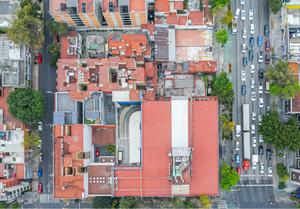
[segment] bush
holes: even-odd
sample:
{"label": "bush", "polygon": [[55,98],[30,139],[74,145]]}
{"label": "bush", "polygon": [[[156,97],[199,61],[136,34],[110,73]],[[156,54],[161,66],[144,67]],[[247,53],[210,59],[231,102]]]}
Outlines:
{"label": "bush", "polygon": [[112,204],[112,200],[111,197],[100,197],[98,196],[94,198],[93,203],[93,208],[111,208]]}
{"label": "bush", "polygon": [[124,197],[121,201],[119,207],[120,208],[135,208],[137,207],[137,203],[135,198],[133,197]]}
{"label": "bush", "polygon": [[284,182],[280,182],[278,186],[278,189],[282,190],[283,189],[287,188],[287,187]]}
{"label": "bush", "polygon": [[188,201],[186,201],[185,204],[184,208],[196,208],[194,204]]}
{"label": "bush", "polygon": [[111,208],[114,209],[115,208],[119,208],[119,203],[118,199],[114,198],[112,204]]}
{"label": "bush", "polygon": [[11,206],[11,208],[16,209],[20,208],[19,207],[19,203],[18,202],[14,202]]}
{"label": "bush", "polygon": [[296,197],[291,197],[291,201],[295,201],[296,199]]}
{"label": "bush", "polygon": [[52,57],[50,61],[49,66],[54,68],[58,68],[57,63],[58,59],[60,59],[60,56],[58,55],[56,55]]}
{"label": "bush", "polygon": [[106,148],[107,151],[112,153],[115,152],[115,145],[107,145]]}
{"label": "bush", "polygon": [[0,207],[1,209],[5,209],[9,207],[8,206],[6,203],[2,202],[0,202]]}
{"label": "bush", "polygon": [[282,164],[277,164],[277,173],[280,179],[280,181],[287,181],[289,177],[289,173],[286,167],[287,166],[285,166]]}

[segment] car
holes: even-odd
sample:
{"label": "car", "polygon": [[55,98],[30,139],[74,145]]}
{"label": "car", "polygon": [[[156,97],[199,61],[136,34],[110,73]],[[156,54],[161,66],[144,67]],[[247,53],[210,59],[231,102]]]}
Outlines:
{"label": "car", "polygon": [[241,20],[245,20],[246,16],[246,14],[245,10],[241,10]]}
{"label": "car", "polygon": [[263,69],[259,69],[259,78],[262,79],[263,79],[264,74]]}
{"label": "car", "polygon": [[268,51],[270,50],[270,41],[266,41],[265,44],[265,50]]}
{"label": "car", "polygon": [[54,42],[58,42],[58,34],[57,32],[54,36]]}
{"label": "car", "polygon": [[41,121],[39,122],[38,123],[38,129],[39,131],[43,131],[43,125]]}
{"label": "car", "polygon": [[246,80],[246,75],[244,70],[242,70],[241,73],[241,80],[244,81]]}
{"label": "car", "polygon": [[239,16],[240,10],[241,9],[237,8],[236,11],[234,18],[235,19],[237,20]]}
{"label": "car", "polygon": [[251,87],[252,89],[255,88],[255,79],[253,78],[251,78]]}
{"label": "car", "polygon": [[272,153],[271,150],[267,149],[269,150],[266,150],[266,160],[271,160]]}
{"label": "car", "polygon": [[236,141],[236,150],[239,150],[239,143],[240,142]]}
{"label": "car", "polygon": [[40,184],[38,186],[38,193],[42,193],[42,190],[43,186],[44,185]]}
{"label": "car", "polygon": [[251,100],[254,101],[256,100],[256,93],[255,92],[251,92]]}
{"label": "car", "polygon": [[253,20],[253,11],[251,10],[249,10],[249,20]]}
{"label": "car", "polygon": [[246,93],[246,85],[242,85],[242,95],[245,95]]}
{"label": "car", "polygon": [[249,50],[249,60],[252,61],[253,59],[253,50],[251,50],[253,49]]}
{"label": "car", "polygon": [[253,47],[254,45],[254,37],[250,37],[250,47]]}
{"label": "car", "polygon": [[267,108],[267,115],[270,110],[270,106],[265,107]]}
{"label": "car", "polygon": [[42,150],[42,144],[41,142],[38,146],[38,149],[41,150]]}
{"label": "car", "polygon": [[252,143],[253,141],[252,146],[255,147],[256,147],[256,137],[252,137]]}
{"label": "car", "polygon": [[246,44],[244,42],[242,45],[242,53],[245,53],[246,51]]}
{"label": "car", "polygon": [[42,47],[42,42],[43,42],[41,37],[38,38],[39,41],[38,46],[41,47]]}
{"label": "car", "polygon": [[255,134],[255,125],[253,124],[251,124],[251,134]]}
{"label": "car", "polygon": [[43,153],[40,153],[40,162],[44,161],[43,160]]}
{"label": "car", "polygon": [[254,34],[255,33],[255,29],[254,24],[250,24],[250,34]]}
{"label": "car", "polygon": [[241,4],[244,5],[245,1],[246,0],[241,0]]}
{"label": "car", "polygon": [[252,163],[252,169],[255,170],[257,169],[257,163]]}
{"label": "car", "polygon": [[96,157],[99,157],[99,148],[97,148],[96,147],[95,152]]}
{"label": "car", "polygon": [[251,73],[254,73],[255,72],[255,68],[254,65],[251,65]]}
{"label": "car", "polygon": [[263,153],[263,146],[260,146],[259,149],[259,155],[261,155],[262,157]]}
{"label": "car", "polygon": [[258,118],[258,125],[261,125],[262,117],[262,115],[259,115]]}
{"label": "car", "polygon": [[266,25],[264,27],[264,34],[265,36],[269,35],[269,27],[270,26]]}
{"label": "car", "polygon": [[256,113],[254,112],[252,112],[252,120],[256,120]]}
{"label": "car", "polygon": [[266,54],[265,59],[266,64],[269,64],[270,62],[270,55],[268,54]]}
{"label": "car", "polygon": [[295,38],[300,37],[300,33],[293,33],[295,34],[290,34],[290,38]]}
{"label": "car", "polygon": [[263,53],[264,52],[260,51],[258,53],[258,62],[261,63],[263,62]]}
{"label": "car", "polygon": [[262,94],[263,92],[263,86],[262,82],[259,82],[259,94]]}
{"label": "car", "polygon": [[289,28],[289,33],[300,33],[300,29],[295,29]]}
{"label": "car", "polygon": [[241,168],[239,167],[237,167],[237,172],[240,176],[241,174]]}
{"label": "car", "polygon": [[247,66],[247,57],[243,57],[243,66]]}
{"label": "car", "polygon": [[262,108],[263,106],[263,98],[259,98],[259,107]]}
{"label": "car", "polygon": [[260,173],[264,173],[264,163],[261,163],[260,166]]}
{"label": "car", "polygon": [[40,169],[42,168],[38,169],[38,177],[42,177],[42,169]]}
{"label": "car", "polygon": [[38,56],[37,60],[40,65],[42,62],[42,55],[40,54],[38,54]]}
{"label": "car", "polygon": [[235,157],[236,164],[239,164],[240,163],[240,159],[239,154],[236,154]]}
{"label": "car", "polygon": [[263,138],[262,135],[259,135],[259,142],[263,142]]}
{"label": "car", "polygon": [[247,32],[246,28],[243,28],[243,37],[244,39],[247,38]]}
{"label": "car", "polygon": [[272,177],[272,167],[269,167],[268,170],[268,176],[271,177]]}
{"label": "car", "polygon": [[259,43],[257,43],[259,47],[262,46],[262,36],[258,36],[258,40],[256,41]]}

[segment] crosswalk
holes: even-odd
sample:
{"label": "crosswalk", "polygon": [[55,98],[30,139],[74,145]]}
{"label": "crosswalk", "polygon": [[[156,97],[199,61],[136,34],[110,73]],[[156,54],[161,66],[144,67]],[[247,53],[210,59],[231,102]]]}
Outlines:
{"label": "crosswalk", "polygon": [[227,205],[225,200],[220,200],[216,203],[218,203],[218,209],[228,209]]}
{"label": "crosswalk", "polygon": [[39,198],[39,202],[42,203],[59,203],[60,201],[60,199],[54,199],[54,198],[53,194],[40,194]]}

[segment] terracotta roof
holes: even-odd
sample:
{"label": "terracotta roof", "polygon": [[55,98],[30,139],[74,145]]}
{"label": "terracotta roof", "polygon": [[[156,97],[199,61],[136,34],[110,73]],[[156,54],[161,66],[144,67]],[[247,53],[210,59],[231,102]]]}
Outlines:
{"label": "terracotta roof", "polygon": [[289,62],[289,65],[292,69],[292,74],[298,74],[298,63]]}
{"label": "terracotta roof", "polygon": [[51,10],[49,11],[53,14],[68,14],[68,11],[63,10],[62,12],[61,8],[61,4],[66,4],[66,0],[53,0],[51,2],[50,8]]}
{"label": "terracotta roof", "polygon": [[148,34],[151,36],[155,36],[154,32],[155,34],[155,24],[142,24],[141,27],[142,31],[143,29],[148,31]]}
{"label": "terracotta roof", "polygon": [[177,10],[178,9],[183,10],[184,8],[184,2],[182,1],[175,1],[174,4],[174,9]]}
{"label": "terracotta roof", "polygon": [[[150,91],[142,90],[143,94],[143,99],[147,101],[153,101],[155,98],[155,91]],[[137,90],[133,90],[131,91],[130,92],[130,100],[136,101],[140,100],[139,92],[141,92]]]}
{"label": "terracotta roof", "polygon": [[92,143],[96,145],[105,145],[114,144],[115,142],[115,129],[114,127],[110,128],[106,127],[98,127],[92,126]]}
{"label": "terracotta roof", "polygon": [[187,19],[187,15],[181,15],[179,16],[178,17],[178,25],[186,25],[188,17]]}
{"label": "terracotta roof", "polygon": [[19,179],[24,179],[25,177],[24,172],[25,174],[25,165],[23,164],[18,164],[14,165],[16,166],[16,178]]}
{"label": "terracotta roof", "polygon": [[296,97],[292,99],[292,112],[300,112],[300,97]]}
{"label": "terracotta roof", "polygon": [[195,74],[199,72],[207,72],[216,73],[217,66],[217,62],[215,61],[200,61],[196,62],[194,61],[190,61],[189,64],[189,73],[194,74]]}
{"label": "terracotta roof", "polygon": [[115,13],[117,8],[118,10],[118,6],[116,6],[117,4],[117,0],[103,0],[102,4],[103,8],[103,12],[109,12],[109,2],[113,2],[114,7],[114,11]]}
{"label": "terracotta roof", "polygon": [[204,25],[205,23],[203,21],[204,15],[203,17],[203,12],[201,11],[190,11],[189,19],[191,20],[191,25]]}
{"label": "terracotta roof", "polygon": [[112,165],[90,165],[89,168],[89,187],[88,185],[89,190],[89,194],[108,194],[110,195],[112,190],[111,185],[110,183],[109,185],[109,179],[107,178],[111,177],[112,171]]}
{"label": "terracotta roof", "polygon": [[[3,177],[4,175],[4,164],[0,164],[0,177]],[[1,157],[2,157],[2,156],[1,155]]]}
{"label": "terracotta roof", "polygon": [[169,25],[173,24],[171,25],[177,25],[178,23],[178,18],[175,12],[175,15],[171,15],[174,13],[170,13],[169,17],[168,15],[167,18],[167,24]]}
{"label": "terracotta roof", "polygon": [[69,47],[69,41],[68,37],[73,36],[78,36],[78,32],[72,30],[68,32],[68,34],[61,36],[59,36],[61,48],[61,59],[77,59],[78,57],[78,55],[72,54],[74,55],[69,55],[67,54],[67,50]]}
{"label": "terracotta roof", "polygon": [[145,2],[147,1],[135,0],[129,0],[129,8],[130,12],[144,12],[145,10]]}
{"label": "terracotta roof", "polygon": [[[94,1],[92,0],[78,0],[78,13],[94,13]],[[82,9],[82,3],[86,3],[86,12],[83,12]]]}
{"label": "terracotta roof", "polygon": [[155,8],[157,11],[158,12],[169,12],[170,8],[169,4],[169,0],[155,0]]}

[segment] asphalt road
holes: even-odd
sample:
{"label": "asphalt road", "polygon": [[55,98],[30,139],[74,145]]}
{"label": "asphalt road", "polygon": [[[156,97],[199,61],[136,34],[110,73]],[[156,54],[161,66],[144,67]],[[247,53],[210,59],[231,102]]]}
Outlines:
{"label": "asphalt road", "polygon": [[[42,148],[43,156],[43,162],[39,164],[43,171],[43,176],[39,179],[39,183],[43,183],[43,194],[53,194],[53,139],[52,134],[53,130],[52,126],[53,122],[54,100],[54,94],[46,93],[46,91],[50,91],[55,92],[57,83],[56,82],[56,69],[49,66],[49,63],[51,59],[51,56],[47,54],[46,49],[48,45],[52,43],[53,37],[49,37],[49,32],[47,28],[44,24],[44,32],[45,40],[41,54],[42,54],[42,64],[39,64],[39,89],[45,97],[46,101],[46,107],[44,115],[42,118],[43,126],[43,130],[40,134],[40,136],[43,141],[43,150]],[[44,23],[52,18],[48,12],[49,8],[49,1],[45,0],[43,3],[44,7]]]}

